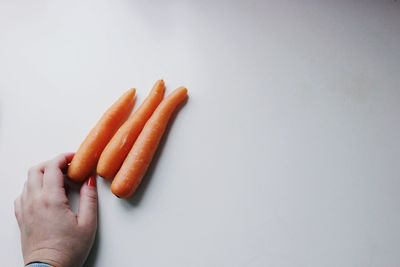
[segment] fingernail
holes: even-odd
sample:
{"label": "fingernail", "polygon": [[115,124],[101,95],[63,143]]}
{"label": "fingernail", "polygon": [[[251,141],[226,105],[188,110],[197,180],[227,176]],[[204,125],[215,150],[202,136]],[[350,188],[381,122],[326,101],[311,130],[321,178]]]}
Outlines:
{"label": "fingernail", "polygon": [[91,176],[88,180],[87,183],[89,187],[96,187],[96,178],[95,176]]}

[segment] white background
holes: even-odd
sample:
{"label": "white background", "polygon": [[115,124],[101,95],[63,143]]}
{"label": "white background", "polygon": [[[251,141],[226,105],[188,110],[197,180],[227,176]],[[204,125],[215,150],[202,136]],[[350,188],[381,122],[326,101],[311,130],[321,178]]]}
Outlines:
{"label": "white background", "polygon": [[74,151],[103,112],[122,92],[131,87],[138,88],[139,103],[144,98],[156,79],[165,78],[168,92],[181,85],[189,87],[190,99],[177,116],[150,172],[136,196],[129,201],[117,199],[109,192],[109,184],[99,180],[100,208],[99,232],[87,266],[381,266],[400,266],[400,123],[400,2],[387,0],[351,1],[117,1],[0,0],[0,176],[2,187],[0,198],[0,266],[22,266],[18,229],[13,212],[13,201],[21,191],[28,167],[66,151]]}

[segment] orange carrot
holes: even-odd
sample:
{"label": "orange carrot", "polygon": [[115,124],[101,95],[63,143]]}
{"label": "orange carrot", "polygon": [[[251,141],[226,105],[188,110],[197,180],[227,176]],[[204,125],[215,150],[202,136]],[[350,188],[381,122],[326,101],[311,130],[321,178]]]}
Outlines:
{"label": "orange carrot", "polygon": [[149,165],[161,139],[171,116],[177,106],[183,102],[187,97],[187,89],[183,87],[180,87],[173,92],[165,99],[159,105],[145,125],[114,179],[111,186],[111,189],[114,194],[119,197],[126,198],[130,197],[135,191],[140,183]]}
{"label": "orange carrot", "polygon": [[115,176],[144,126],[162,100],[165,92],[165,86],[163,80],[159,80],[155,84],[149,95],[137,110],[128,119],[119,129],[104,149],[100,157],[97,167],[97,173],[105,179],[111,179]]}
{"label": "orange carrot", "polygon": [[134,105],[136,90],[134,89],[130,89],[121,96],[104,114],[95,126],[89,133],[75,154],[68,169],[68,177],[77,182],[81,182],[88,178],[91,175],[95,168],[102,151],[115,133],[128,117]]}

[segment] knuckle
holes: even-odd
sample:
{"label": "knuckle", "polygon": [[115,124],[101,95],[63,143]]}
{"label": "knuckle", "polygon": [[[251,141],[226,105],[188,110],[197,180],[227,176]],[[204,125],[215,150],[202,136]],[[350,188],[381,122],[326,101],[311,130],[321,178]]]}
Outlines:
{"label": "knuckle", "polygon": [[27,172],[29,178],[31,176],[35,173],[36,168],[34,165],[32,168],[31,166],[28,170],[28,174]]}
{"label": "knuckle", "polygon": [[28,177],[40,172],[41,172],[41,166],[43,165],[39,164],[37,165],[31,166],[28,170]]}
{"label": "knuckle", "polygon": [[40,201],[40,205],[45,208],[49,208],[50,207],[52,203],[50,198],[46,196],[42,197]]}
{"label": "knuckle", "polygon": [[63,154],[58,154],[51,162],[54,164],[58,164],[63,162],[64,160],[65,162],[65,158]]}
{"label": "knuckle", "polygon": [[51,160],[47,160],[49,161],[46,161],[42,163],[44,170],[45,170],[50,166],[52,165],[52,161]]}

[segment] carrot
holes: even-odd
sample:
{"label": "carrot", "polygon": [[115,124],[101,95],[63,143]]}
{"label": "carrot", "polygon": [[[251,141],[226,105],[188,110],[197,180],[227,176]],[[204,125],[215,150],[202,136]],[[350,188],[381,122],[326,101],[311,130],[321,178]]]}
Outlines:
{"label": "carrot", "polygon": [[95,168],[101,153],[109,141],[118,129],[127,118],[132,110],[134,103],[136,91],[135,89],[131,89],[126,92],[107,110],[87,136],[75,154],[68,169],[68,176],[74,181],[81,182],[88,178]]}
{"label": "carrot", "polygon": [[128,198],[134,193],[141,181],[151,161],[161,139],[171,116],[177,106],[183,102],[187,97],[187,89],[183,87],[180,87],[173,92],[165,99],[159,105],[145,125],[114,179],[111,186],[111,190],[117,197]]}
{"label": "carrot", "polygon": [[144,126],[162,100],[164,95],[165,89],[164,80],[160,80],[155,83],[149,95],[137,110],[128,119],[119,129],[104,149],[100,157],[97,167],[97,173],[105,179],[111,179],[115,176]]}

